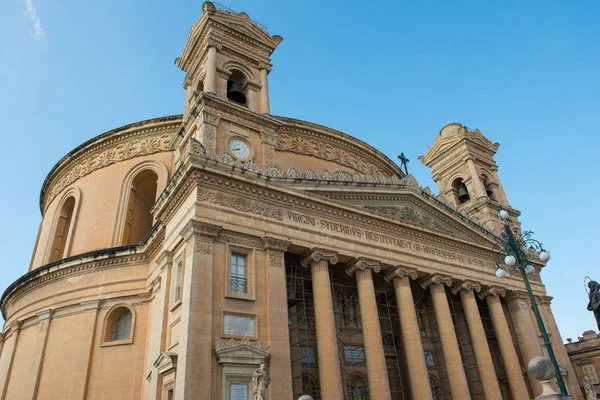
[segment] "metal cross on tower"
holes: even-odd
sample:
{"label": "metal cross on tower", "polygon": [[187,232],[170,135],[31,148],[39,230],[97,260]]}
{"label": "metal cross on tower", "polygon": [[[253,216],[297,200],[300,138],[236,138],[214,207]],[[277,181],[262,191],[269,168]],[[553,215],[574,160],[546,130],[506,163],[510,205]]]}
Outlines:
{"label": "metal cross on tower", "polygon": [[[405,156],[403,152],[401,152],[401,154],[397,157],[399,158],[404,169],[405,174],[408,175],[409,173],[408,174],[407,164],[410,160]],[[402,166],[401,169],[402,171]]]}

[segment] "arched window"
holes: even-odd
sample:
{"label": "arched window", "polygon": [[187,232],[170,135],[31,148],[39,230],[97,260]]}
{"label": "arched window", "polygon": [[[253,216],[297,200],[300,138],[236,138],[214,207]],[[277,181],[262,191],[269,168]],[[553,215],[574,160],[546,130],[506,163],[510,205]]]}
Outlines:
{"label": "arched window", "polygon": [[490,179],[486,178],[488,177],[484,175],[481,175],[481,180],[484,186],[486,193],[486,194],[490,199],[495,200],[496,200],[494,192],[491,184],[490,183]]}
{"label": "arched window", "polygon": [[133,338],[133,325],[134,321],[132,309],[124,305],[119,305],[110,310],[107,314],[105,321],[103,340],[103,343],[107,343],[118,342],[118,344],[127,343],[131,343]]}
{"label": "arched window", "polygon": [[156,200],[158,176],[153,170],[142,170],[133,180],[130,188],[126,212],[122,243],[123,245],[140,243],[152,226],[153,221],[153,217],[150,211]]}
{"label": "arched window", "polygon": [[452,185],[454,194],[459,205],[467,202],[470,200],[470,196],[467,187],[464,182],[462,178],[458,178],[454,180]]}
{"label": "arched window", "polygon": [[244,91],[244,86],[247,80],[246,76],[240,71],[236,69],[233,69],[229,78],[227,82],[227,98],[239,104],[246,105],[247,101],[245,92]]}
{"label": "arched window", "polygon": [[51,253],[48,262],[53,262],[61,259],[66,256],[65,251],[67,241],[75,207],[75,197],[69,197],[63,204],[59,212],[52,244]]}

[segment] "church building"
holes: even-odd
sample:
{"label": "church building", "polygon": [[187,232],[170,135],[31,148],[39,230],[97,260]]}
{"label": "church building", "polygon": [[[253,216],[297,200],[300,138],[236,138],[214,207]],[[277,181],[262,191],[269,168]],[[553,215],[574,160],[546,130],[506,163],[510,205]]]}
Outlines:
{"label": "church building", "polygon": [[[268,400],[296,400],[306,394],[317,400],[531,399],[541,393],[541,385],[526,372],[529,359],[545,353],[523,280],[517,270],[497,278],[494,244],[503,225],[496,215],[503,208],[517,228],[519,212],[507,200],[494,158],[500,144],[491,142],[478,130],[451,122],[441,128],[433,146],[419,160],[430,167],[439,195],[422,186],[377,149],[349,135],[324,126],[270,113],[269,88],[270,56],[283,40],[246,15],[206,1],[176,64],[185,73],[183,113],[134,123],[101,134],[76,147],[54,166],[43,183],[40,196],[41,223],[28,272],[9,286],[0,299],[5,324],[0,337],[0,399],[39,399],[255,400],[253,376],[263,361],[270,376]],[[581,391],[550,307],[551,301],[539,276],[545,264],[532,252],[531,285],[552,340],[570,395],[581,400]]]}

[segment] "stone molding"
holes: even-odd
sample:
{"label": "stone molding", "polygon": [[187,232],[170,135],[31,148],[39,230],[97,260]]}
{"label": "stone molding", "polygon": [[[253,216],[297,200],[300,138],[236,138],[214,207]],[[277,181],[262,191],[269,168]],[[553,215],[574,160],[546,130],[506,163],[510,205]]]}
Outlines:
{"label": "stone molding", "polygon": [[178,354],[173,352],[161,352],[160,354],[153,364],[154,367],[156,368],[159,375],[163,375],[168,373],[177,369],[177,364]]}
{"label": "stone molding", "polygon": [[539,304],[544,305],[550,306],[553,299],[553,297],[551,296],[536,296],[537,299]]}
{"label": "stone molding", "polygon": [[345,273],[349,276],[353,276],[355,272],[372,270],[375,273],[379,273],[381,270],[381,266],[380,262],[376,260],[363,257],[358,257],[351,262],[345,269]]}
{"label": "stone molding", "polygon": [[268,251],[282,252],[286,252],[291,244],[289,240],[282,239],[269,236],[263,236],[262,238],[263,248]]}
{"label": "stone molding", "polygon": [[42,322],[51,320],[55,312],[55,310],[53,309],[49,309],[44,311],[38,312],[36,314],[38,318],[39,322]]}
{"label": "stone molding", "polygon": [[305,268],[310,267],[313,263],[318,262],[323,260],[327,261],[329,265],[335,265],[339,261],[337,252],[329,250],[318,248],[313,248],[301,261],[301,265]]}
{"label": "stone molding", "polygon": [[270,219],[283,220],[283,213],[281,209],[273,207],[266,206],[264,202],[259,202],[241,197],[229,195],[222,192],[219,192],[206,189],[199,189],[197,195],[197,200],[200,201],[207,202],[225,207],[234,209],[241,212],[249,213],[259,215]]}
{"label": "stone molding", "polygon": [[206,41],[206,47],[214,47],[218,50],[220,51],[222,48],[222,40],[212,37],[208,37]]}
{"label": "stone molding", "polygon": [[471,280],[463,280],[451,286],[451,292],[455,295],[460,293],[464,291],[472,291],[476,293],[482,292],[481,291],[481,285],[478,283]]}
{"label": "stone molding", "polygon": [[258,63],[258,68],[259,70],[264,69],[268,71],[269,72],[273,71],[272,70],[273,65],[269,63],[266,63],[261,61],[261,62]]}
{"label": "stone molding", "polygon": [[162,280],[162,278],[159,274],[159,276],[156,276],[151,282],[149,286],[148,290],[150,293],[154,293],[160,289]]}
{"label": "stone molding", "polygon": [[94,299],[96,300],[85,301],[80,303],[83,312],[93,311],[97,311],[101,306],[102,300],[98,299]]}
{"label": "stone molding", "polygon": [[254,236],[232,231],[224,230],[220,230],[219,234],[215,240],[221,242],[249,247],[254,248],[263,248],[263,243],[261,238]]}
{"label": "stone molding", "polygon": [[181,115],[165,117],[166,122],[159,119],[144,121],[118,128],[103,134],[99,138],[95,139],[85,147],[74,154],[66,156],[58,162],[48,175],[42,187],[42,194],[40,198],[40,205],[43,215],[51,202],[66,188],[81,178],[93,172],[118,162],[125,161],[133,158],[171,150],[170,141],[181,121]]}
{"label": "stone molding", "polygon": [[416,280],[418,277],[418,273],[417,269],[410,267],[402,266],[398,265],[394,270],[388,273],[384,276],[384,280],[389,283],[393,281],[393,280],[397,278],[401,279],[407,276],[409,279]]}
{"label": "stone molding", "polygon": [[173,252],[168,250],[164,250],[161,254],[156,260],[156,265],[158,265],[161,271],[164,271],[168,266],[172,264],[173,260]]}
{"label": "stone molding", "polygon": [[528,303],[530,303],[530,298],[527,292],[526,291],[518,290],[515,290],[508,292],[505,298],[508,304],[509,303],[510,303],[518,301],[522,301]]}
{"label": "stone molding", "polygon": [[270,346],[262,346],[259,341],[255,341],[251,342],[246,336],[240,340],[232,339],[228,341],[218,341],[215,348],[215,352],[217,356],[219,364],[244,364],[257,365],[266,360],[270,354]]}
{"label": "stone molding", "polygon": [[504,288],[497,286],[486,286],[478,295],[478,297],[483,300],[490,296],[495,297],[504,297],[506,296],[506,292]]}
{"label": "stone molding", "polygon": [[186,223],[186,224],[179,233],[186,241],[191,239],[192,237],[196,239],[201,239],[212,242],[217,236],[222,228],[222,226],[217,225],[204,222],[192,219]]}
{"label": "stone molding", "polygon": [[420,286],[424,289],[428,289],[430,286],[437,285],[444,285],[451,288],[452,282],[451,276],[435,273],[424,278],[419,281]]}

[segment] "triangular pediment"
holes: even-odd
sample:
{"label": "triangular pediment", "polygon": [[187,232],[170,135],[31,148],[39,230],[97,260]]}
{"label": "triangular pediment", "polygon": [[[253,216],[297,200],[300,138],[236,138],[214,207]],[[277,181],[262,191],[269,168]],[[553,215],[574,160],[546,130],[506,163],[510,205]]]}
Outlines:
{"label": "triangular pediment", "polygon": [[258,365],[268,357],[270,352],[270,346],[263,346],[257,341],[251,341],[246,338],[240,339],[242,340],[231,339],[227,341],[218,342],[215,349],[215,352],[218,358],[220,364],[245,364]]}
{"label": "triangular pediment", "polygon": [[163,374],[175,369],[177,365],[177,353],[169,352],[161,352],[155,361],[153,365],[158,370],[159,374]]}
{"label": "triangular pediment", "polygon": [[233,13],[226,13],[218,11],[211,15],[211,18],[225,26],[264,44],[274,49],[282,41],[281,37],[276,35],[272,37],[266,30],[266,27],[260,27],[257,23],[253,21],[244,13],[237,14]]}

